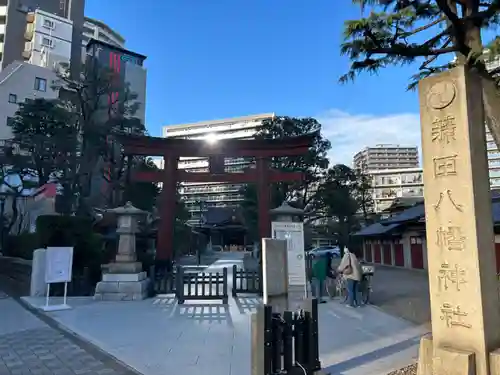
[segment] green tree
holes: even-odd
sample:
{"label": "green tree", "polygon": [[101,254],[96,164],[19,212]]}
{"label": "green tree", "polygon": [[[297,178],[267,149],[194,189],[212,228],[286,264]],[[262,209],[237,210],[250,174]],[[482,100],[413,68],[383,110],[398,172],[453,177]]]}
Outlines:
{"label": "green tree", "polygon": [[[123,201],[129,201],[136,207],[145,211],[152,212],[156,206],[160,189],[158,184],[154,183],[138,181],[127,181],[124,187],[124,197]],[[151,158],[147,158],[140,160],[136,160],[131,167],[131,171],[154,171],[158,169]]]}
{"label": "green tree", "polygon": [[[90,214],[92,206],[106,205],[112,207],[121,202],[121,194],[116,194],[124,189],[125,172],[127,168],[127,162],[115,137],[122,134],[145,134],[144,125],[133,116],[137,110],[136,95],[131,92],[128,86],[118,87],[114,84],[114,73],[107,69],[90,65],[84,66],[80,76],[76,78],[69,75],[67,69],[62,68],[58,73],[58,78],[53,88],[59,91],[60,100],[35,99],[21,104],[11,124],[15,141],[19,143],[23,149],[31,153],[33,163],[38,175],[40,186],[51,178],[60,183],[63,192],[60,207],[62,213],[70,214],[76,210],[83,214]],[[104,199],[92,200],[96,195],[92,193],[92,184],[96,176],[102,176],[112,185]],[[133,158],[132,163],[141,162],[141,158]]]}
{"label": "green tree", "polygon": [[[92,63],[83,65],[81,73],[77,78],[69,75],[67,67],[63,67],[58,73],[58,79],[54,86],[72,109],[75,119],[75,124],[79,137],[77,154],[71,176],[67,176],[67,194],[77,201],[78,211],[83,214],[90,212],[94,202],[90,202],[93,181],[96,175],[103,175],[103,164],[107,164],[106,171],[111,182],[122,180],[124,165],[113,159],[117,153],[115,135],[127,133],[138,134],[137,128],[144,130],[143,125],[132,119],[138,107],[136,100],[137,95],[131,91],[129,85],[116,85],[115,73],[107,68]],[[115,175],[110,169],[118,171]]]}
{"label": "green tree", "polygon": [[[316,196],[315,188],[328,167],[329,160],[327,154],[331,146],[330,142],[321,135],[321,124],[313,118],[298,118],[278,116],[268,120],[265,120],[256,135],[256,139],[283,139],[310,134],[314,134],[313,145],[305,155],[290,157],[275,157],[271,159],[270,167],[277,170],[303,172],[305,179],[300,182],[281,182],[272,184],[270,188],[271,200],[271,208],[277,207],[285,200],[290,201],[299,208],[309,209]],[[255,185],[249,184],[242,189],[245,200],[241,203],[246,225],[251,238],[258,238],[258,207],[257,190]]]}
{"label": "green tree", "polygon": [[71,160],[78,145],[78,135],[70,108],[63,102],[59,100],[33,99],[20,104],[13,118],[7,123],[13,134],[13,143],[19,146],[27,156],[22,160],[18,158],[10,161],[21,164],[14,169],[22,170],[28,160],[38,178],[38,187],[46,184],[54,173],[70,167]]}
{"label": "green tree", "polygon": [[375,206],[373,198],[373,190],[371,182],[371,178],[367,175],[360,171],[356,171],[356,183],[354,191],[354,197],[358,204],[360,210],[363,216],[364,223],[366,224],[371,223],[375,210]]}
{"label": "green tree", "polygon": [[328,227],[332,234],[336,235],[341,251],[349,244],[350,234],[358,225],[356,215],[359,209],[359,203],[356,198],[357,176],[353,170],[346,166],[341,164],[337,164],[328,170],[324,179],[318,188],[317,197],[315,202],[317,210],[323,218],[329,219],[329,223]]}
{"label": "green tree", "polygon": [[282,171],[296,171],[304,173],[304,179],[300,182],[280,182],[273,185],[273,196],[280,202],[275,202],[279,204],[285,200],[301,199],[304,208],[314,199],[313,185],[318,182],[324,172],[328,168],[329,162],[327,154],[331,147],[330,143],[321,133],[321,125],[315,118],[296,118],[284,116],[276,116],[271,119],[264,120],[262,126],[256,135],[256,139],[283,139],[301,136],[308,134],[314,134],[312,146],[305,155],[284,157],[272,157],[270,167]]}
{"label": "green tree", "polygon": [[[370,14],[359,19],[346,21],[344,33],[345,40],[341,47],[341,52],[349,57],[352,62],[349,71],[340,78],[341,82],[352,80],[361,72],[376,73],[379,69],[392,65],[405,65],[419,61],[418,71],[412,78],[408,88],[414,88],[420,79],[449,69],[457,64],[463,64],[468,68],[477,71],[483,78],[483,85],[486,101],[494,100],[497,90],[500,68],[488,70],[486,64],[500,50],[499,39],[483,43],[484,32],[499,25],[500,2],[496,0],[352,0],[354,4],[360,5],[362,9],[370,8]],[[500,125],[489,119],[488,124],[497,145],[500,145]],[[487,117],[493,120],[492,108],[495,104],[486,104]],[[450,54],[454,54],[457,60],[453,61]]]}

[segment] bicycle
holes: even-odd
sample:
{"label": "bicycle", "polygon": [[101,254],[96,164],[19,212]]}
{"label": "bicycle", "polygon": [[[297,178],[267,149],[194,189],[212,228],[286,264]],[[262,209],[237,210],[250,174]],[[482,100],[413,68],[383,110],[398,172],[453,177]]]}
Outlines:
{"label": "bicycle", "polygon": [[370,304],[370,298],[372,290],[372,284],[371,280],[373,276],[373,273],[368,274],[364,274],[360,283],[360,286],[361,300],[364,305]]}
{"label": "bicycle", "polygon": [[[360,295],[360,300],[362,304],[370,304],[370,298],[372,290],[372,286],[371,279],[373,277],[373,273],[368,274],[364,274],[362,279],[359,285],[358,291],[358,295]],[[348,296],[346,279],[343,275],[339,275],[336,281],[336,295],[340,297],[342,303],[347,302]],[[329,293],[329,294],[332,299],[333,297]]]}
{"label": "bicycle", "polygon": [[348,298],[347,285],[345,277],[341,274],[339,274],[336,280],[336,284],[335,289],[336,296],[340,297],[342,302],[344,303],[346,302]]}

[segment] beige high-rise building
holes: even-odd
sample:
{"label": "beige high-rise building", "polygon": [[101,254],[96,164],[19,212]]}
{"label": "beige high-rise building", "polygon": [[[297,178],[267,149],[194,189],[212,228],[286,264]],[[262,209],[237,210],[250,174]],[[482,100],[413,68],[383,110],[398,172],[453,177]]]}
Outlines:
{"label": "beige high-rise building", "polygon": [[373,147],[366,147],[354,155],[353,162],[353,168],[365,171],[412,168],[419,168],[419,162],[418,147],[414,146],[404,146],[389,144],[380,144]]}

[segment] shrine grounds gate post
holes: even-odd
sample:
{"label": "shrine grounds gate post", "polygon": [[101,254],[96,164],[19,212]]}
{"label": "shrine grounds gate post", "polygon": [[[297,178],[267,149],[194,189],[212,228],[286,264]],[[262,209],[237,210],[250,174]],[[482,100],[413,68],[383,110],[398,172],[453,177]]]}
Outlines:
{"label": "shrine grounds gate post", "polygon": [[453,69],[420,81],[419,88],[422,135],[426,231],[428,254],[428,268],[432,331],[432,336],[423,337],[420,346],[418,375],[456,374],[495,375],[500,374],[500,319],[498,282],[496,272],[491,197],[489,186],[481,79],[461,65]]}

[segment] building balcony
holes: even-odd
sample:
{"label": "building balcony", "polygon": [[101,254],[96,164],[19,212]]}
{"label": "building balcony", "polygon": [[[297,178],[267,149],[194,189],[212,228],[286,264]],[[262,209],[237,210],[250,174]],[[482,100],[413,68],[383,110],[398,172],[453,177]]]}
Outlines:
{"label": "building balcony", "polygon": [[26,50],[22,52],[22,55],[25,60],[29,60],[31,58],[32,52],[31,50]]}
{"label": "building balcony", "polygon": [[33,37],[33,31],[27,31],[29,30],[25,31],[24,35],[24,39],[27,41],[32,41]]}

